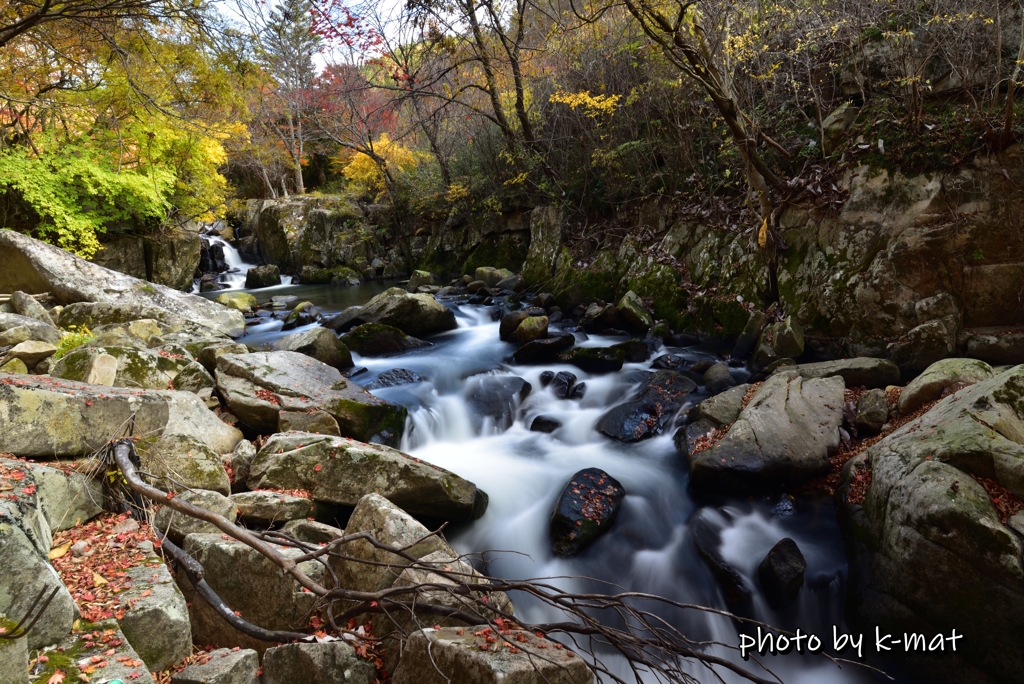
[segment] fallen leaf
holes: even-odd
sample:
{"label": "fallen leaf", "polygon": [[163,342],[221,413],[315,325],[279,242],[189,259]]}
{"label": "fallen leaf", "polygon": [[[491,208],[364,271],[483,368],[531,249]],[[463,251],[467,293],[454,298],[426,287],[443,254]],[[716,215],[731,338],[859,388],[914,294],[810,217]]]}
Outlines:
{"label": "fallen leaf", "polygon": [[69,541],[65,543],[53,548],[49,552],[49,559],[54,560],[62,557],[66,555],[73,543],[73,541]]}
{"label": "fallen leaf", "polygon": [[60,684],[64,681],[65,677],[65,673],[59,669],[54,672],[54,674],[48,679],[47,684]]}
{"label": "fallen leaf", "polygon": [[98,587],[104,585],[109,584],[108,580],[107,580],[96,572],[93,572],[93,586]]}

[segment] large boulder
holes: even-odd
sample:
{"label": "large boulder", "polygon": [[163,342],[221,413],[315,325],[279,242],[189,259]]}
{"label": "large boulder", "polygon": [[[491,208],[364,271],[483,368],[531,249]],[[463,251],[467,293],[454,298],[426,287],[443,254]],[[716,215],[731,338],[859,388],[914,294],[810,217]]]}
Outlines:
{"label": "large boulder", "polygon": [[621,369],[626,357],[624,349],[611,347],[577,347],[571,350],[561,353],[558,357],[560,361],[573,365],[588,373],[597,374],[615,372]]}
{"label": "large boulder", "polygon": [[[244,543],[220,534],[190,534],[185,539],[182,549],[202,565],[205,580],[224,602],[248,621],[266,629],[277,630],[303,629],[316,602],[314,594],[303,592],[297,581],[257,550]],[[242,633],[232,627],[202,599],[197,596],[188,605],[194,643],[231,647],[251,648],[262,653],[271,645]],[[303,561],[298,568],[315,581],[328,581],[323,565],[315,561]],[[195,589],[184,572],[178,572],[176,580],[185,596],[195,596]],[[301,550],[277,548],[278,553],[288,556],[301,555]]]}
{"label": "large boulder", "polygon": [[594,675],[583,659],[552,641],[527,631],[511,630],[501,636],[516,648],[499,648],[487,639],[495,639],[491,631],[444,627],[414,632],[407,641],[398,667],[390,681],[394,684],[447,684],[461,682],[477,684],[593,684]]}
{"label": "large boulder", "polygon": [[372,684],[377,670],[371,662],[357,657],[354,648],[343,641],[286,644],[268,649],[264,656],[261,684]]}
{"label": "large boulder", "polygon": [[378,492],[411,514],[453,520],[469,520],[482,514],[487,501],[475,485],[450,472],[423,462],[387,446],[361,443],[353,440],[326,435],[293,432],[276,434],[269,438],[250,465],[248,484],[251,489],[261,488],[308,491],[313,500],[355,506],[366,494]]}
{"label": "large boulder", "polygon": [[851,388],[862,386],[871,389],[877,388],[883,389],[889,386],[901,384],[899,367],[890,360],[866,357],[802,364],[784,367],[786,371],[795,371],[806,379],[840,376],[844,380],[846,387]]}
{"label": "large boulder", "polygon": [[897,409],[901,415],[909,415],[922,406],[939,398],[944,394],[993,377],[993,370],[986,362],[974,359],[950,358],[935,362],[904,388],[897,403]]}
{"label": "large boulder", "polygon": [[653,323],[653,319],[642,299],[630,289],[620,300],[617,306],[620,315],[631,328],[642,331],[650,328]]}
{"label": "large boulder", "polygon": [[275,491],[260,490],[233,494],[230,498],[236,509],[239,517],[246,522],[262,527],[267,527],[296,520],[302,520],[314,515],[315,507],[313,500],[302,497]]}
{"label": "large boulder", "polygon": [[100,347],[88,346],[75,349],[54,363],[50,371],[52,377],[84,382],[89,375],[98,356],[107,355],[114,357],[118,361],[113,386],[138,389],[166,389],[171,386],[180,371],[192,363],[193,359],[183,354],[163,353],[153,352],[132,347]]}
{"label": "large boulder", "polygon": [[691,485],[698,492],[744,493],[795,486],[829,471],[829,458],[839,446],[839,428],[843,421],[844,383],[840,377],[805,380],[793,371],[773,375],[761,385],[737,420],[717,443],[689,458]]}
{"label": "large boulder", "polygon": [[17,471],[24,473],[24,478],[20,487],[35,486],[39,510],[52,531],[60,531],[68,529],[99,515],[103,510],[103,491],[101,482],[85,474],[71,470],[64,470],[32,462],[0,458],[0,470]]}
{"label": "large boulder", "polygon": [[[215,534],[221,531],[213,523],[180,513],[167,506],[163,506],[157,512],[153,520],[153,527],[166,534],[174,543],[181,544],[187,535],[198,533]],[[236,520],[238,511],[232,500],[223,494],[210,490],[195,489],[178,493],[177,498],[196,507],[224,516],[232,522]]]}
{"label": "large boulder", "polygon": [[274,286],[281,284],[281,275],[279,267],[273,264],[258,266],[249,269],[246,274],[245,288],[249,289],[256,289]]}
{"label": "large boulder", "polygon": [[[929,644],[939,634],[946,636],[944,652],[866,650],[868,662],[907,682],[1018,682],[1024,663],[1024,654],[1018,646],[1024,638],[1024,549],[1020,512],[1011,516],[1024,494],[1024,368],[1017,367],[947,396],[926,413],[904,425],[846,464],[836,495],[840,521],[846,543],[850,574],[846,617],[854,630],[893,635],[922,634]],[[963,637],[951,649],[953,630]]]}
{"label": "large boulder", "polygon": [[185,290],[191,287],[198,266],[201,258],[202,240],[199,234],[200,224],[193,222],[187,223],[165,229],[158,234],[144,237],[144,248],[147,276],[150,281],[178,290]]}
{"label": "large boulder", "polygon": [[175,583],[167,567],[158,556],[150,556],[140,564],[125,570],[131,581],[130,588],[120,595],[120,600],[128,608],[118,621],[120,628],[131,645],[151,672],[161,671],[191,655],[192,640],[186,600]]}
{"label": "large boulder", "polygon": [[400,288],[394,287],[377,295],[358,311],[357,316],[360,322],[381,323],[395,327],[409,335],[422,336],[454,329],[457,325],[454,313],[429,294],[411,294]]}
{"label": "large boulder", "polygon": [[796,542],[790,538],[784,538],[775,544],[758,566],[758,578],[766,598],[773,609],[782,610],[789,606],[796,598],[804,582],[804,573],[807,567],[805,559]]}
{"label": "large boulder", "polygon": [[163,285],[143,281],[105,268],[68,253],[58,248],[10,230],[0,230],[0,249],[4,254],[5,266],[0,273],[0,291],[21,290],[29,294],[49,292],[61,306],[79,302],[113,303],[155,307],[202,327],[230,336],[238,336],[244,332],[244,320],[240,312],[230,310],[199,296],[184,293]]}
{"label": "large boulder", "polygon": [[397,444],[404,429],[406,414],[405,408],[377,398],[354,383],[345,379],[337,369],[305,355],[289,351],[244,354],[223,354],[217,360],[217,388],[232,412],[242,421],[254,429],[268,433],[278,430],[280,411],[322,410],[332,415],[337,422],[343,435],[362,441]]}
{"label": "large boulder", "polygon": [[216,297],[215,301],[225,307],[239,311],[243,313],[251,313],[258,308],[258,303],[256,297],[250,293],[234,291],[222,293]]}
{"label": "large boulder", "polygon": [[289,351],[303,354],[340,370],[353,367],[353,363],[349,347],[330,330],[322,327],[315,327],[305,331],[294,333],[283,338],[274,343],[273,348],[277,351]]}
{"label": "large boulder", "polygon": [[631,399],[613,408],[602,416],[597,424],[597,430],[614,439],[625,442],[636,442],[660,433],[665,426],[670,424],[681,407],[687,395],[696,389],[696,384],[691,380],[676,372],[668,370],[658,370],[645,377]]}
{"label": "large boulder", "polygon": [[0,469],[0,482],[5,489],[10,489],[0,501],[0,565],[4,570],[0,575],[0,614],[19,619],[28,613],[36,597],[44,587],[58,590],[52,602],[27,635],[27,646],[32,649],[56,643],[69,633],[78,613],[75,603],[48,559],[52,539],[50,527],[42,510],[39,491],[31,485],[32,481],[24,468],[6,466]]}
{"label": "large boulder", "polygon": [[222,648],[211,652],[197,663],[189,665],[179,672],[171,675],[171,684],[259,684],[259,661],[257,652],[250,649],[232,649]]}
{"label": "large boulder", "polygon": [[754,353],[753,362],[756,367],[762,368],[779,359],[796,359],[803,354],[805,343],[803,330],[799,323],[790,316],[780,322],[772,323],[766,326],[762,331],[758,345]]}
{"label": "large boulder", "polygon": [[164,491],[179,491],[184,488],[200,489],[214,491],[226,496],[230,491],[230,480],[219,456],[199,439],[188,434],[165,434],[155,441],[143,441],[139,443],[138,451],[142,462],[142,467],[151,483]]}
{"label": "large boulder", "polygon": [[574,474],[563,490],[556,502],[550,522],[550,532],[554,554],[561,556],[576,556],[611,528],[618,514],[625,491],[619,481],[597,468],[586,468]]}
{"label": "large boulder", "polygon": [[521,346],[513,355],[515,362],[521,364],[539,364],[555,362],[560,353],[572,347],[576,343],[573,334],[562,334],[542,339],[536,339]]}
{"label": "large boulder", "polygon": [[365,323],[354,328],[341,337],[341,341],[351,350],[363,356],[378,357],[384,357],[396,355],[415,349],[432,345],[423,340],[407,335],[399,329],[389,325],[378,323]]}
{"label": "large boulder", "polygon": [[142,437],[166,434],[192,434],[215,453],[229,453],[242,437],[241,432],[219,420],[194,393],[173,391],[143,391],[92,385],[42,376],[0,376],[0,423],[5,427],[0,432],[0,452],[29,457],[48,458],[91,454],[127,428],[132,427],[132,435]]}

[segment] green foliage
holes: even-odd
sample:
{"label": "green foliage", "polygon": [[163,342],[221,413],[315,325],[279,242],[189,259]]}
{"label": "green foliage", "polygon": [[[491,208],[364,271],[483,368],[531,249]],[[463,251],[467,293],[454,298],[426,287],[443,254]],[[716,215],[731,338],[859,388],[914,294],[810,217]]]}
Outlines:
{"label": "green foliage", "polygon": [[92,341],[93,335],[87,326],[83,325],[81,326],[70,325],[67,330],[61,330],[62,337],[58,343],[54,358],[58,360],[75,349]]}

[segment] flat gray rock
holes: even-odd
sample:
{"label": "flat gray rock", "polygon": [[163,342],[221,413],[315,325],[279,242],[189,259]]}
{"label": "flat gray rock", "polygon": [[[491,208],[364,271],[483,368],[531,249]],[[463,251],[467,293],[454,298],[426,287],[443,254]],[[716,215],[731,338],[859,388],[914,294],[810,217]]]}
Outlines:
{"label": "flat gray rock", "polygon": [[786,367],[776,372],[795,371],[807,379],[841,376],[848,388],[863,386],[869,389],[877,388],[884,389],[889,385],[900,385],[900,371],[898,366],[890,360],[867,357],[859,357],[848,359],[802,364]]}
{"label": "flat gray rock", "polygon": [[187,667],[179,673],[172,674],[171,679],[172,684],[257,684],[258,680],[259,661],[257,651],[249,649],[237,650],[222,648],[211,652],[196,664]]}

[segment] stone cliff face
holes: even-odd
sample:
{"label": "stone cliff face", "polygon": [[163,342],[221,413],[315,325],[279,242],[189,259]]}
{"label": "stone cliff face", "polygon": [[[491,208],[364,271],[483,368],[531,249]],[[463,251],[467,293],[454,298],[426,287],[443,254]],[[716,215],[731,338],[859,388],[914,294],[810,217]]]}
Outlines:
{"label": "stone cliff face", "polygon": [[[997,156],[982,157],[959,171],[910,177],[865,165],[848,170],[838,189],[848,196],[840,208],[827,211],[806,205],[788,206],[779,219],[786,246],[778,258],[777,293],[783,308],[802,323],[811,349],[824,356],[864,355],[896,357],[904,367],[917,368],[965,346],[964,329],[1024,325],[1024,170],[1018,145]],[[723,228],[673,220],[669,211],[654,203],[641,209],[637,233],[649,239],[611,237],[587,258],[574,257],[568,246],[564,215],[553,206],[430,222],[410,218],[396,228],[377,230],[373,216],[336,197],[308,197],[250,202],[241,235],[243,245],[293,274],[347,266],[364,278],[405,276],[417,268],[448,278],[488,265],[522,272],[531,289],[552,292],[563,309],[596,299],[614,301],[630,290],[649,300],[656,315],[676,328],[724,338],[737,336],[752,309],[771,304],[769,267],[757,246],[754,226]]]}

